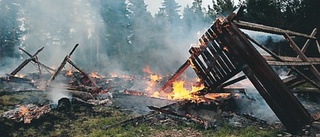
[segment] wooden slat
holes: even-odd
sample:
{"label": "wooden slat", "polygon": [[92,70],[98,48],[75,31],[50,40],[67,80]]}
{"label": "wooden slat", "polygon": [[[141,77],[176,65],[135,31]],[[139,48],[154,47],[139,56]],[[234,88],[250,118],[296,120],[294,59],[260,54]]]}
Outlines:
{"label": "wooden slat", "polygon": [[307,35],[302,33],[294,32],[295,31],[286,30],[274,27],[267,26],[259,24],[252,23],[243,21],[234,21],[235,24],[240,28],[251,30],[265,32],[267,33],[278,34],[282,35],[287,34],[289,35],[302,37],[310,39],[317,39],[316,37]]}

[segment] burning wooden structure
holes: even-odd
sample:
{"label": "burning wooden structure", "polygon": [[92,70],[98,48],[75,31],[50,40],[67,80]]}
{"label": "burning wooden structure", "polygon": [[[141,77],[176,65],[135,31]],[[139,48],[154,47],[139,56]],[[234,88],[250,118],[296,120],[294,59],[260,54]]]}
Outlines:
{"label": "burning wooden structure", "polygon": [[[208,92],[215,92],[227,86],[248,78],[273,111],[289,132],[296,132],[311,124],[313,119],[310,114],[294,95],[290,89],[303,83],[308,82],[319,89],[320,85],[316,83],[320,78],[320,74],[318,70],[320,62],[320,58],[309,58],[304,54],[311,41],[315,41],[319,49],[320,47],[319,42],[315,36],[316,29],[309,35],[304,34],[278,28],[251,23],[238,20],[237,14],[233,13],[227,17],[217,19],[203,35],[199,40],[199,47],[192,47],[189,51],[191,55],[187,60],[166,83],[162,88],[163,91],[175,81],[184,70],[191,66],[204,85],[209,89]],[[239,29],[244,29],[282,35],[298,55],[297,57],[284,57],[276,54]],[[272,69],[271,65],[280,66],[288,66],[293,73],[288,78],[281,80],[277,73]],[[301,50],[296,43],[292,40],[291,35],[308,39]],[[257,45],[272,56],[262,56],[253,45]],[[245,75],[232,79],[236,75],[243,71]]]}
{"label": "burning wooden structure", "polygon": [[25,50],[21,48],[18,48],[29,56],[29,58],[24,60],[22,63],[9,74],[6,74],[9,76],[2,78],[0,78],[0,81],[15,82],[19,82],[30,83],[28,84],[32,85],[34,84],[31,80],[20,75],[18,75],[18,72],[22,70],[25,66],[31,62],[31,61],[35,63],[38,68],[40,76],[41,76],[41,67],[44,67],[50,74],[50,70],[51,71],[55,70],[47,66],[39,61],[37,55],[45,48],[43,47],[39,49],[38,49],[36,53],[33,54],[33,55],[28,52]]}
{"label": "burning wooden structure", "polygon": [[66,56],[60,65],[54,73],[47,82],[47,86],[49,86],[52,81],[56,78],[64,67],[65,67],[66,63],[68,63],[74,67],[80,74],[80,76],[78,76],[74,75],[74,73],[69,75],[73,75],[76,77],[77,81],[76,80],[77,85],[72,85],[67,89],[74,90],[87,91],[91,93],[97,93],[101,91],[101,87],[97,87],[99,86],[90,78],[88,74],[81,69],[71,60],[71,56],[74,52],[78,46],[78,44],[76,44],[70,53],[67,55]]}

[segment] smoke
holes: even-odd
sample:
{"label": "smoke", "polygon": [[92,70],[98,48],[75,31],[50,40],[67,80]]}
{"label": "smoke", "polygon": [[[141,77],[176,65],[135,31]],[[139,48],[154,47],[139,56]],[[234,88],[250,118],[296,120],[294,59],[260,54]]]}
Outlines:
{"label": "smoke", "polygon": [[279,122],[279,120],[272,110],[259,93],[255,88],[251,82],[247,79],[243,80],[243,81],[236,83],[238,87],[242,87],[246,89],[245,90],[246,96],[241,96],[241,98],[237,99],[237,105],[239,106],[241,115],[242,114],[248,114],[252,116],[268,122],[270,123]]}
{"label": "smoke", "polygon": [[[100,34],[105,30],[104,25],[100,16],[98,8],[99,4],[88,0],[75,0],[71,1],[57,0],[53,1],[47,0],[33,0],[35,1],[22,2],[18,20],[20,23],[20,30],[24,32],[24,34],[21,39],[22,41],[20,46],[25,48],[28,51],[34,51],[44,46],[45,48],[42,52],[38,54],[39,60],[47,65],[56,67],[71,50],[76,43],[80,45],[72,57],[74,59],[83,66],[92,66],[96,64],[101,38]],[[84,64],[82,60],[88,60]]]}
{"label": "smoke", "polygon": [[62,98],[67,98],[71,99],[72,95],[68,92],[62,87],[65,87],[65,84],[61,83],[51,83],[50,87],[47,87],[48,95],[48,99],[50,99],[51,100],[53,104],[58,105],[58,101]]}
{"label": "smoke", "polygon": [[[244,33],[248,34],[249,36],[257,41],[261,44],[263,45],[267,40],[271,40],[273,42],[278,42],[284,40],[282,36],[280,35],[273,34],[261,32],[249,30],[241,29]],[[262,49],[253,43],[252,43],[258,51],[260,54],[265,55],[269,55],[266,51]]]}

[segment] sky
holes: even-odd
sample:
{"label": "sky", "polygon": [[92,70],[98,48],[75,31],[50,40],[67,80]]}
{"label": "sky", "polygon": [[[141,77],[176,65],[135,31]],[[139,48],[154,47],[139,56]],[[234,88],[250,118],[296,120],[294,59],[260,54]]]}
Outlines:
{"label": "sky", "polygon": [[[153,16],[157,11],[158,13],[159,7],[160,7],[162,2],[164,1],[162,0],[145,0],[145,2],[147,6],[147,8],[151,13]],[[182,13],[183,7],[185,7],[188,3],[191,7],[193,1],[195,0],[176,0],[176,1],[180,6],[181,4],[180,14]],[[207,5],[212,5],[212,0],[203,0],[203,6],[207,7]]]}
{"label": "sky", "polygon": [[[162,2],[164,1],[162,0],[145,0],[145,2],[147,6],[147,8],[151,13],[153,15],[158,12],[159,8],[160,7]],[[183,9],[187,4],[191,6],[193,1],[195,0],[176,0],[176,1],[180,6],[181,4],[180,14],[182,14]],[[209,5],[212,7],[212,0],[203,0],[203,4],[202,4],[206,9],[208,4]],[[234,0],[235,3],[238,3],[239,0]]]}

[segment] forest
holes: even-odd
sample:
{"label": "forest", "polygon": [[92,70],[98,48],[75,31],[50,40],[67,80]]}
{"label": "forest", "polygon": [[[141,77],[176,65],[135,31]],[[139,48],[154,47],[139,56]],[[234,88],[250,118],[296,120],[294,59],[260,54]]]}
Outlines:
{"label": "forest", "polygon": [[[75,62],[85,69],[93,69],[97,71],[102,71],[121,72],[133,74],[141,74],[143,68],[148,64],[153,71],[160,73],[173,73],[185,60],[188,56],[188,48],[198,43],[198,38],[210,25],[218,16],[227,16],[234,10],[241,6],[246,7],[239,19],[247,21],[272,26],[295,31],[310,34],[314,28],[320,28],[320,1],[316,0],[243,0],[236,4],[231,0],[213,0],[213,5],[203,5],[201,0],[194,0],[192,4],[183,8],[174,0],[163,0],[162,4],[158,12],[153,15],[147,10],[147,6],[144,0],[119,0],[115,1],[95,0],[86,0],[70,1],[66,2],[62,0],[44,2],[40,0],[31,1],[9,0],[0,0],[0,67],[5,68],[17,62],[21,62],[24,56],[18,49],[20,47],[32,52],[45,45],[44,53],[39,53],[39,59],[52,66],[56,66],[62,60],[58,58],[63,56],[77,43],[81,44],[79,50],[74,57]],[[285,55],[293,54],[290,51],[282,50],[281,41],[275,41],[270,37],[261,42],[271,49]],[[317,51],[316,47],[312,47],[316,50],[309,50],[306,54],[312,54]],[[303,43],[305,40],[299,40]]]}

